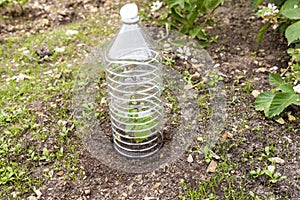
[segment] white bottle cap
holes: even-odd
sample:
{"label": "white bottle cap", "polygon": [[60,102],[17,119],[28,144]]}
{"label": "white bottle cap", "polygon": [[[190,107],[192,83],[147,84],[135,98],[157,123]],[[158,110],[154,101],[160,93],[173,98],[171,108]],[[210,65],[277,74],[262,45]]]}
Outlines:
{"label": "white bottle cap", "polygon": [[121,18],[124,23],[134,23],[138,21],[139,21],[138,10],[138,9],[137,5],[133,3],[131,3],[124,5],[120,10],[120,12]]}

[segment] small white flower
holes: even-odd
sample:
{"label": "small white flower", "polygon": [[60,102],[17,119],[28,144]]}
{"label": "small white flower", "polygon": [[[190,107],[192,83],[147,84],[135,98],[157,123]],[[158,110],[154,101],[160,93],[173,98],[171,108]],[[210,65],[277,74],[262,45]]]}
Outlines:
{"label": "small white flower", "polygon": [[300,95],[300,84],[296,85],[298,86],[293,87],[295,93],[299,93]]}
{"label": "small white flower", "polygon": [[265,13],[264,11],[264,16],[272,16],[277,14],[278,12],[279,14],[279,11],[276,5],[275,5],[271,3],[269,3],[267,7]]}
{"label": "small white flower", "polygon": [[191,54],[190,49],[186,46],[182,47],[184,48],[179,47],[177,50],[178,55],[177,53],[177,55],[182,59],[187,60],[190,55],[191,57]]}
{"label": "small white flower", "polygon": [[157,0],[158,1],[153,2],[152,6],[151,7],[151,12],[154,12],[160,9],[163,3]]}

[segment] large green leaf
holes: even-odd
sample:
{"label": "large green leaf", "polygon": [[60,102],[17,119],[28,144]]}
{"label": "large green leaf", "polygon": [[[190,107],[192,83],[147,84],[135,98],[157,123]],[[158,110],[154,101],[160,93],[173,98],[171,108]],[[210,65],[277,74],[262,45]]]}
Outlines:
{"label": "large green leaf", "polygon": [[268,111],[267,116],[271,118],[276,116],[282,113],[283,110],[289,106],[293,104],[297,104],[299,97],[299,95],[291,92],[287,92],[289,93],[279,93],[275,95],[272,101]]}
{"label": "large green leaf", "polygon": [[265,92],[260,93],[255,102],[255,109],[259,111],[264,111],[265,114],[268,118],[268,114],[269,108],[273,99],[275,95],[273,92],[269,91],[265,91]]}
{"label": "large green leaf", "polygon": [[293,19],[300,19],[300,0],[287,0],[281,8],[281,14],[285,16],[286,18]]}
{"label": "large green leaf", "polygon": [[289,8],[291,9],[287,9],[283,10],[281,14],[287,18],[292,19],[296,19],[294,20],[300,19],[300,8]]}
{"label": "large green leaf", "polygon": [[293,86],[290,84],[286,83],[279,86],[279,87],[282,92],[288,92],[286,93],[292,92],[293,94],[294,91]]}
{"label": "large green leaf", "polygon": [[286,2],[281,6],[281,11],[283,11],[287,9],[295,8],[295,5],[298,6],[300,5],[300,0],[282,0]]}
{"label": "large green leaf", "polygon": [[279,87],[282,83],[283,85],[283,82],[282,77],[278,74],[274,73],[270,73],[269,75],[269,79],[270,85],[277,87]]}
{"label": "large green leaf", "polygon": [[300,21],[297,22],[291,25],[286,29],[285,34],[286,37],[288,41],[288,45],[289,45],[294,42],[300,39]]}

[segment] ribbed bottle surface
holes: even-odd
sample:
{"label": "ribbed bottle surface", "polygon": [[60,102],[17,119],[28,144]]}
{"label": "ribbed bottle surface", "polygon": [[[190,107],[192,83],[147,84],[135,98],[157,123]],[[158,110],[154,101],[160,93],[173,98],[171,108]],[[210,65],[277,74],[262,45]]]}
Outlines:
{"label": "ribbed bottle surface", "polygon": [[115,149],[122,155],[133,158],[140,158],[149,156],[158,151],[162,144],[163,140],[162,125],[163,127],[163,104],[161,99],[162,87],[162,74],[161,55],[149,37],[137,22],[130,24],[124,23],[119,31],[106,50],[105,57],[106,66],[105,68],[107,83],[111,124],[112,128],[113,142]]}

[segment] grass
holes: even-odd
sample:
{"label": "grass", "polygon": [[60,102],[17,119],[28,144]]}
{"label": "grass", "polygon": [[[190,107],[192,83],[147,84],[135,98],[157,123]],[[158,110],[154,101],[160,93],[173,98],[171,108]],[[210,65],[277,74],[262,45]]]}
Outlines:
{"label": "grass", "polygon": [[[80,138],[76,132],[75,126],[76,122],[73,118],[71,105],[72,89],[80,64],[89,50],[88,47],[101,42],[96,39],[110,33],[106,30],[102,30],[95,25],[101,20],[99,16],[93,20],[83,21],[40,34],[18,37],[5,38],[4,45],[0,45],[0,60],[1,64],[0,71],[0,82],[1,86],[0,93],[0,186],[0,198],[5,199],[9,198],[20,199],[26,194],[32,194],[48,179],[54,176],[60,176],[64,179],[74,179],[83,173],[78,164]],[[37,49],[45,48],[52,55],[37,55]],[[79,34],[69,35],[65,34],[67,30],[77,30]],[[64,50],[59,53],[54,50],[63,46]]]}
{"label": "grass", "polygon": [[[179,196],[181,200],[189,199],[193,200],[210,199],[235,199],[239,200],[280,199],[291,199],[292,192],[277,190],[284,184],[289,184],[285,181],[288,177],[284,166],[271,162],[270,158],[275,157],[283,158],[285,161],[293,159],[293,155],[295,155],[295,148],[287,142],[282,143],[281,138],[299,130],[296,124],[290,124],[288,130],[284,127],[280,127],[272,121],[266,122],[270,125],[265,125],[259,124],[262,120],[259,114],[246,108],[244,114],[239,111],[244,103],[249,101],[248,90],[242,91],[244,88],[229,95],[235,97],[235,101],[228,99],[230,114],[229,118],[230,120],[226,126],[229,132],[233,133],[233,138],[224,141],[220,140],[212,150],[221,158],[216,160],[211,156],[204,154],[208,164],[212,160],[216,161],[218,165],[215,173],[210,174],[207,179],[199,181],[198,186],[191,186],[189,180],[181,180],[180,183],[182,190]],[[275,172],[271,172],[268,167],[275,166]],[[233,122],[232,117],[235,116],[237,120]],[[259,192],[258,188],[262,188],[263,193]],[[239,95],[236,94],[238,91]]]}
{"label": "grass", "polygon": [[[85,56],[95,44],[101,44],[100,38],[109,37],[113,32],[113,28],[100,29],[99,25],[106,20],[103,16],[96,16],[80,22],[70,24],[53,30],[27,36],[6,38],[0,48],[0,82],[1,86],[0,95],[0,199],[22,199],[26,196],[37,193],[38,188],[53,177],[68,180],[74,180],[84,174],[79,163],[79,155],[81,144],[81,139],[76,129],[76,122],[72,114],[72,90],[82,62]],[[230,121],[226,125],[226,129],[234,134],[233,138],[219,143],[212,149],[219,157],[216,173],[211,174],[208,179],[200,181],[197,187],[191,185],[189,180],[180,180],[181,188],[180,199],[251,199],[288,199],[283,193],[275,191],[284,180],[279,180],[284,175],[284,166],[275,165],[282,176],[276,177],[258,173],[258,168],[265,170],[271,164],[268,158],[278,156],[286,160],[291,160],[297,149],[287,142],[278,142],[280,137],[299,134],[299,128],[289,123],[287,128],[279,127],[271,121],[265,122],[261,116],[252,109],[246,109],[251,101],[250,92],[253,88],[251,80],[247,80],[245,85],[237,91],[236,86],[227,88],[230,97],[227,103],[230,108]],[[206,95],[199,99],[199,105],[203,112],[210,112]],[[42,47],[50,51],[52,55],[40,56],[35,52]],[[166,90],[165,92],[169,101],[175,102],[174,97]],[[65,34],[67,30],[77,30],[79,34],[69,35]],[[257,186],[263,186],[265,194],[258,194]],[[187,82],[191,82],[191,75],[185,72]],[[238,84],[244,81],[240,76],[233,84]],[[54,52],[58,48],[65,48],[62,52]],[[197,89],[203,90],[204,85],[200,84]],[[173,61],[169,58],[166,62],[172,65]],[[256,171],[258,174],[250,174],[251,170]],[[98,112],[100,118],[107,117]],[[174,107],[174,112],[179,109]],[[246,111],[241,113],[241,108]]]}

